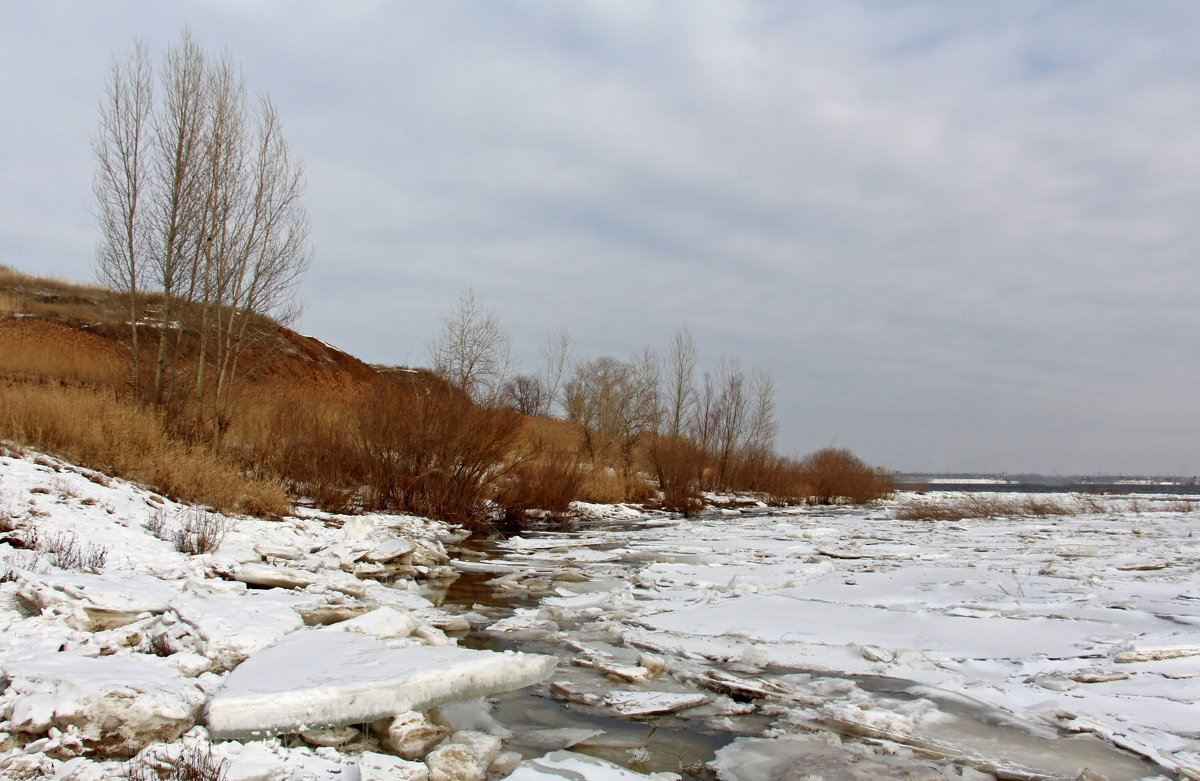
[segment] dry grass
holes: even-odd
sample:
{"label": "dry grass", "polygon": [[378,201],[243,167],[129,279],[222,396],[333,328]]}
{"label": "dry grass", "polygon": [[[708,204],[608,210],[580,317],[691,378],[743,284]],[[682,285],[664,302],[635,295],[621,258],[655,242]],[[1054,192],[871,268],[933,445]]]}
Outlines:
{"label": "dry grass", "polygon": [[1038,496],[1000,496],[988,494],[969,494],[964,496],[935,500],[916,500],[905,502],[896,507],[894,513],[897,520],[918,521],[955,521],[978,518],[1015,518],[1067,516],[1079,514],[1084,511],[1079,504],[1068,504]]}
{"label": "dry grass", "polygon": [[0,384],[0,436],[21,445],[54,453],[79,465],[139,482],[181,501],[206,504],[220,510],[275,517],[288,511],[290,504],[282,487],[273,481],[245,477],[233,463],[205,448],[170,439],[155,413],[115,398],[111,391],[7,382]]}
{"label": "dry grass", "polygon": [[146,751],[128,762],[125,768],[124,777],[133,781],[223,781],[228,773],[229,761],[216,755],[210,745],[188,744],[178,749],[168,746],[156,747]]}
{"label": "dry grass", "polygon": [[105,322],[109,324],[123,322],[119,316],[114,316],[115,309],[111,304],[112,294],[101,287],[73,283],[53,278],[32,276],[0,265],[0,317],[28,316],[75,324]]}
{"label": "dry grass", "polygon": [[129,363],[128,352],[120,346],[100,336],[51,321],[36,319],[0,320],[0,373],[16,378],[43,380],[76,384],[115,386],[127,375]]}

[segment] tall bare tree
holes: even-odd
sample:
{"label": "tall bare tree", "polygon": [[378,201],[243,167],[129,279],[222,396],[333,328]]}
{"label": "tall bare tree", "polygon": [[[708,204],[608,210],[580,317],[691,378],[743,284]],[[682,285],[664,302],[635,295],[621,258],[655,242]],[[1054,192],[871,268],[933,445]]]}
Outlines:
{"label": "tall bare tree", "polygon": [[[243,80],[228,51],[211,59],[187,29],[178,44],[167,51],[162,72],[161,103],[146,107],[141,126],[153,123],[153,143],[116,147],[115,157],[128,168],[141,167],[152,195],[148,217],[142,221],[147,286],[162,294],[153,397],[158,405],[179,405],[188,397],[196,425],[218,442],[229,421],[235,390],[244,380],[244,360],[250,346],[268,324],[295,314],[295,287],[310,261],[307,218],[301,200],[304,190],[303,164],[284,139],[279,114],[266,97],[252,109],[247,106]],[[148,57],[141,43],[127,61],[147,63],[145,68],[114,68],[112,94],[133,95],[150,83]],[[101,128],[112,123],[102,110]],[[182,379],[191,382],[191,393],[182,388]]]}
{"label": "tall bare tree", "polygon": [[773,452],[774,440],[778,430],[778,423],[775,416],[775,377],[767,370],[756,370],[751,373],[750,381],[748,417],[744,441],[742,447],[750,454],[757,457],[764,457]]}
{"label": "tall bare tree", "polygon": [[682,436],[693,413],[697,400],[694,377],[698,360],[698,352],[693,336],[686,326],[675,333],[669,347],[666,364],[664,396],[664,434],[675,439]]}
{"label": "tall bare tree", "polygon": [[493,310],[485,308],[469,287],[461,294],[455,309],[443,316],[440,332],[429,344],[428,351],[435,372],[465,392],[477,403],[495,403],[512,368],[512,340]]}
{"label": "tall bare tree", "polygon": [[[153,283],[162,294],[160,309],[160,336],[155,362],[153,398],[156,404],[170,406],[175,400],[170,396],[175,386],[173,379],[184,333],[183,328],[174,328],[177,306],[193,298],[196,265],[200,248],[201,223],[206,199],[203,180],[204,136],[208,106],[206,76],[206,54],[191,33],[185,29],[178,44],[167,51],[162,72],[162,99],[155,116],[155,130],[153,230],[155,249],[151,259]],[[173,329],[176,339],[168,338]]]}
{"label": "tall bare tree", "polygon": [[559,401],[567,370],[571,362],[572,348],[572,341],[569,333],[565,326],[561,326],[558,330],[547,336],[542,346],[541,352],[543,364],[540,381],[543,390],[542,407],[537,414],[549,416],[553,414],[555,403]]}
{"label": "tall bare tree", "polygon": [[148,47],[142,39],[136,39],[130,53],[112,58],[96,133],[91,142],[97,164],[93,185],[101,236],[96,255],[97,275],[109,286],[127,296],[133,366],[132,386],[136,397],[141,398],[142,388],[139,330],[141,316],[141,285],[146,275],[148,230],[144,209],[150,195],[150,153],[153,100],[153,74]]}
{"label": "tall bare tree", "polygon": [[717,460],[717,481],[722,487],[729,486],[730,468],[744,438],[748,421],[749,395],[745,374],[736,358],[722,358],[718,365],[717,376],[717,396],[711,413],[713,417],[713,450]]}

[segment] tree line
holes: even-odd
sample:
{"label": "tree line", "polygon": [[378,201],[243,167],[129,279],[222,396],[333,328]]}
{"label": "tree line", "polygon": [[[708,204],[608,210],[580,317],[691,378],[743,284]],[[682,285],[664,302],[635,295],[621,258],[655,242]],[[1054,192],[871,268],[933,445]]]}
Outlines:
{"label": "tree line", "polygon": [[[624,359],[608,355],[585,359],[576,358],[568,332],[561,328],[547,337],[542,347],[540,369],[529,373],[514,372],[513,342],[496,317],[468,288],[442,320],[440,331],[428,346],[433,370],[481,406],[509,408],[527,416],[557,417],[576,426],[589,467],[615,469],[628,487],[647,471],[654,477],[663,505],[686,513],[698,508],[701,490],[764,491],[788,500],[820,493],[826,502],[843,496],[865,500],[886,490],[886,480],[847,451],[828,448],[800,461],[780,456],[774,451],[777,431],[775,379],[767,369],[744,369],[737,357],[721,357],[713,371],[700,371],[700,350],[686,325],[674,334],[663,356],[648,347]],[[833,471],[842,475],[841,484],[857,474],[855,488],[817,487]]]}

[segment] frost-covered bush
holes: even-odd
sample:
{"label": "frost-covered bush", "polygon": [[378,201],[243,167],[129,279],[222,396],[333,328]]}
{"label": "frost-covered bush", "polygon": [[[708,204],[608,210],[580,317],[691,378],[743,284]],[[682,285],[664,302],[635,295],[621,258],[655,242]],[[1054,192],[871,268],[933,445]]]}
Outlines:
{"label": "frost-covered bush", "polygon": [[74,533],[66,532],[47,537],[39,546],[48,555],[50,564],[62,569],[84,571],[100,571],[107,562],[108,550],[102,546],[81,542]]}
{"label": "frost-covered bush", "polygon": [[231,521],[224,516],[197,508],[183,511],[181,515],[181,526],[171,536],[176,548],[181,553],[192,555],[214,552],[220,546],[231,527]]}
{"label": "frost-covered bush", "polygon": [[153,747],[129,762],[126,768],[126,777],[132,781],[222,781],[227,775],[229,760],[214,755],[211,745],[189,744],[176,750],[165,746]]}

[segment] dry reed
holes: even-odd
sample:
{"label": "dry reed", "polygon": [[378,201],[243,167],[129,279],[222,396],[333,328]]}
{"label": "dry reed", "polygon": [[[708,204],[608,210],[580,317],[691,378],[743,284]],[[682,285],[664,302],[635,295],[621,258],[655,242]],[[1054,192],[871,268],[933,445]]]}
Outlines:
{"label": "dry reed", "polygon": [[246,477],[228,460],[205,448],[170,439],[155,413],[115,398],[111,392],[79,388],[8,382],[0,385],[0,436],[21,445],[54,453],[79,465],[142,483],[178,500],[209,505],[215,509],[273,517],[286,513],[290,506],[283,488],[273,481]]}

